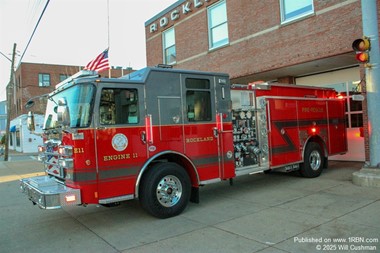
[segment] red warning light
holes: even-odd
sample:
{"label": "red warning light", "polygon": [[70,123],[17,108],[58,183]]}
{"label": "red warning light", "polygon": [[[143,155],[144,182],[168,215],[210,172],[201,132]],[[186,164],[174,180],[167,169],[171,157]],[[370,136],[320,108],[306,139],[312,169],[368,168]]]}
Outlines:
{"label": "red warning light", "polygon": [[368,37],[364,37],[360,39],[356,39],[352,44],[352,47],[353,49],[356,53],[356,59],[361,63],[365,64],[365,68],[369,66],[368,61],[369,63],[369,51],[371,47],[370,41]]}
{"label": "red warning light", "polygon": [[369,57],[368,53],[364,52],[361,52],[356,54],[356,58],[359,62],[363,63],[367,63],[369,59]]}

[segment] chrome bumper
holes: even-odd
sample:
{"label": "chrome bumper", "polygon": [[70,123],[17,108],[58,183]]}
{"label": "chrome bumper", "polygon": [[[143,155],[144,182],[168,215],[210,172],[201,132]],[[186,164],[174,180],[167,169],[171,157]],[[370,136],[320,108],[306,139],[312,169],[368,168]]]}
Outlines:
{"label": "chrome bumper", "polygon": [[31,201],[38,206],[43,209],[55,209],[60,208],[64,206],[75,205],[81,204],[81,197],[80,190],[71,188],[64,185],[58,182],[54,178],[47,176],[40,176],[36,177],[22,179],[20,181],[20,188],[22,192],[26,194]]}

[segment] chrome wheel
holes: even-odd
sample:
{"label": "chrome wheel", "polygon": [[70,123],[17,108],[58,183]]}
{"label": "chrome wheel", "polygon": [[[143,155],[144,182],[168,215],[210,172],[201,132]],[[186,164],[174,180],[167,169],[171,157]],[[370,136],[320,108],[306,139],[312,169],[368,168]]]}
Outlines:
{"label": "chrome wheel", "polygon": [[325,156],[324,158],[323,153],[321,147],[318,143],[314,142],[309,142],[311,143],[308,143],[305,149],[304,156],[304,162],[301,164],[300,169],[300,174],[305,177],[310,178],[318,177],[321,173],[323,169],[324,162]]}
{"label": "chrome wheel", "polygon": [[316,171],[320,168],[321,164],[321,157],[319,152],[315,150],[313,151],[312,151],[309,157],[309,163],[312,170]]}
{"label": "chrome wheel", "polygon": [[175,205],[180,201],[182,194],[182,186],[181,182],[176,176],[172,175],[167,175],[161,179],[157,186],[156,193],[157,199],[160,204],[165,207],[171,207]]}
{"label": "chrome wheel", "polygon": [[189,201],[191,194],[191,180],[185,169],[176,163],[166,162],[157,162],[151,166],[151,167],[144,175],[141,181],[139,192],[140,203],[145,210],[154,216],[160,218],[167,218],[175,216],[181,213],[186,207]]}

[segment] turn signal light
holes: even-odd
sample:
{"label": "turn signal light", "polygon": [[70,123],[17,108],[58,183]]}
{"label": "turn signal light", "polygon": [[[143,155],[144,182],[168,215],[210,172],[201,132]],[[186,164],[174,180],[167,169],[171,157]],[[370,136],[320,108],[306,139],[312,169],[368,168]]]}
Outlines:
{"label": "turn signal light", "polygon": [[43,153],[47,150],[46,149],[44,145],[39,145],[38,147],[38,151],[39,153]]}
{"label": "turn signal light", "polygon": [[66,195],[65,198],[66,203],[75,202],[76,200],[76,195],[72,194],[74,195]]}
{"label": "turn signal light", "polygon": [[73,147],[71,146],[59,146],[58,149],[58,153],[62,156],[72,156],[73,154]]}

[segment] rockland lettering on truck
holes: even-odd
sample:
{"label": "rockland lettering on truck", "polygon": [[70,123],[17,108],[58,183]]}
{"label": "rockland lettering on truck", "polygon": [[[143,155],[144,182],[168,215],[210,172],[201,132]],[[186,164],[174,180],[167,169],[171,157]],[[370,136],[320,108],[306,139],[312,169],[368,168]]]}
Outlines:
{"label": "rockland lettering on truck", "polygon": [[[347,149],[344,100],[338,98],[334,89],[270,83],[264,83],[245,85],[231,84],[227,74],[154,67],[149,67],[119,78],[101,78],[95,72],[83,71],[57,85],[55,91],[48,95],[44,129],[44,145],[39,147],[39,159],[45,164],[46,176],[21,179],[21,189],[33,203],[44,209],[53,209],[69,205],[79,205],[98,204],[110,206],[126,200],[138,199],[145,210],[156,217],[167,218],[180,214],[186,207],[189,201],[199,202],[199,186],[229,180],[231,184],[234,177],[273,170],[292,171],[297,170],[305,177],[317,177],[327,165],[329,155],[346,153]],[[30,129],[33,130],[33,114],[30,113]]]}

